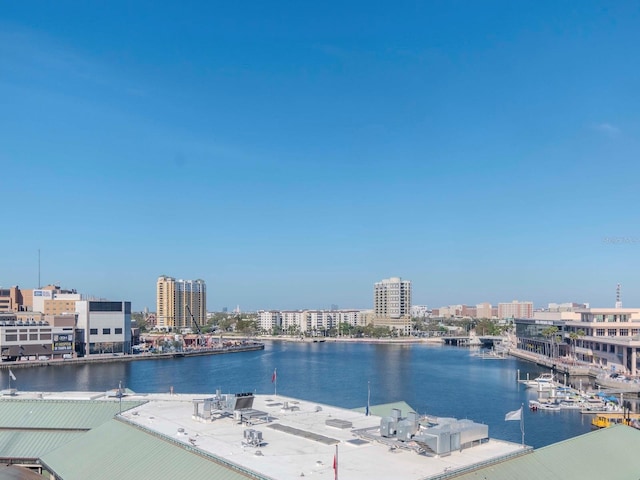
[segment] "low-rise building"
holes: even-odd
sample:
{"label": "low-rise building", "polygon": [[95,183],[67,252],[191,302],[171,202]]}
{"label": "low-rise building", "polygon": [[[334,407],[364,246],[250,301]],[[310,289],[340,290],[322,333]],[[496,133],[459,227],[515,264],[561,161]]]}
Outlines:
{"label": "low-rise building", "polygon": [[55,358],[65,358],[73,353],[73,344],[75,315],[71,315],[71,323],[60,322],[56,324],[55,319],[39,320],[27,320],[19,319],[16,313],[0,314],[0,348],[2,360],[13,361],[44,360]]}
{"label": "low-rise building", "polygon": [[515,318],[517,344],[518,348],[561,360],[569,358],[596,365],[608,370],[636,375],[640,370],[639,360],[640,356],[640,308],[590,308],[573,311],[535,312],[532,319]]}
{"label": "low-rise building", "polygon": [[581,360],[593,363],[612,370],[636,375],[638,371],[638,354],[640,350],[640,308],[589,308],[575,312],[580,316],[579,320],[571,320],[566,322],[565,331],[565,337],[575,333],[574,348],[576,356]]}

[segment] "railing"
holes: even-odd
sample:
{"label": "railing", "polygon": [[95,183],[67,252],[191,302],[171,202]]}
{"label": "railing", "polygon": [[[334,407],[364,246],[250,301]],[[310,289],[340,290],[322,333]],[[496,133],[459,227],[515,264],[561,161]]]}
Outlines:
{"label": "railing", "polygon": [[464,473],[471,472],[482,468],[509,460],[533,452],[533,447],[525,446],[522,450],[476,463],[472,465],[467,466],[455,469],[445,469],[445,472],[427,477],[423,477],[419,480],[442,480],[459,476]]}

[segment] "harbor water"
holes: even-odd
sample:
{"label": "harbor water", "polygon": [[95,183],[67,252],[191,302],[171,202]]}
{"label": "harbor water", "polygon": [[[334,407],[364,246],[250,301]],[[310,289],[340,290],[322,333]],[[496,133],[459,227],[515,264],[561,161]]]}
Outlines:
{"label": "harbor water", "polygon": [[[122,385],[138,393],[154,392],[197,393],[207,394],[219,389],[224,393],[249,392],[264,394],[280,394],[348,408],[365,407],[370,386],[371,405],[404,401],[420,414],[471,419],[488,425],[490,437],[521,443],[520,422],[504,420],[505,414],[524,406],[525,443],[536,448],[554,443],[590,431],[591,416],[582,414],[577,410],[532,412],[527,409],[529,399],[536,398],[537,393],[517,383],[517,376],[534,378],[545,370],[533,364],[509,357],[505,359],[488,359],[473,355],[465,348],[420,344],[378,344],[331,342],[317,343],[267,341],[264,350],[240,353],[159,360],[28,368],[15,371],[17,379],[13,384],[20,390],[39,391],[105,391]],[[272,382],[273,374],[277,368],[276,382]]]}

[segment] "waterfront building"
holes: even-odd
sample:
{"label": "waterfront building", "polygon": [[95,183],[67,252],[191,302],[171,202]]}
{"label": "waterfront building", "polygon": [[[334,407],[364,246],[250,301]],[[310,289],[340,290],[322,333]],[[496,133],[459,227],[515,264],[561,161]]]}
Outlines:
{"label": "waterfront building", "polygon": [[78,316],[75,343],[76,352],[79,356],[109,353],[131,353],[131,302],[125,301],[108,301],[82,300],[76,302],[76,310]]}
{"label": "waterfront building", "polygon": [[388,279],[384,279],[374,284],[374,310],[377,318],[392,318],[396,319],[410,315],[411,305],[411,282],[408,280],[403,280],[399,277],[393,277]]}
{"label": "waterfront building", "polygon": [[271,310],[263,311],[262,310],[257,312],[258,324],[259,328],[265,333],[270,334],[274,332],[274,329],[278,329],[282,327],[282,316],[280,312],[275,310]]}
{"label": "waterfront building", "polygon": [[403,280],[399,277],[388,278],[374,284],[374,326],[380,326],[389,328],[398,332],[403,335],[410,335],[412,326],[411,319],[411,296],[412,292],[411,281],[407,280]]}
{"label": "waterfront building", "polygon": [[[560,361],[574,359],[613,371],[636,375],[640,368],[638,363],[640,356],[640,308],[591,308],[572,311],[550,312],[535,312],[534,318],[524,319],[515,319],[517,343],[519,349],[544,355]],[[555,335],[548,335],[553,327],[558,331]]]}
{"label": "waterfront building", "polygon": [[72,314],[64,318],[48,317],[44,321],[40,312],[18,312],[14,313],[0,313],[0,348],[2,361],[41,360],[47,360],[66,357],[73,354],[74,329],[76,316]]}
{"label": "waterfront building", "polygon": [[309,336],[324,336],[330,330],[344,323],[354,327],[357,326],[365,326],[367,323],[366,311],[354,309],[344,309],[340,310],[261,310],[257,312],[257,320],[259,328],[264,332],[268,333],[272,333],[275,328],[279,328],[284,334],[299,334]]}
{"label": "waterfront building", "polygon": [[575,340],[574,353],[581,360],[593,363],[617,372],[628,373],[635,376],[639,368],[638,364],[640,345],[640,308],[592,308],[575,311],[580,316],[579,320],[566,321],[565,336],[569,336],[573,332],[579,336]]}
{"label": "waterfront building", "polygon": [[499,303],[498,306],[498,315],[497,315],[499,319],[517,318],[533,318],[533,302],[528,301],[522,302],[515,300],[508,303]]}
{"label": "waterfront building", "polygon": [[281,320],[281,326],[284,333],[295,334],[300,334],[307,331],[307,327],[306,316],[303,311],[283,311],[279,312]]}
{"label": "waterfront building", "polygon": [[194,321],[200,326],[206,325],[207,319],[206,305],[207,301],[205,281],[200,279],[194,280],[177,280],[172,277],[161,275],[157,281],[157,327],[170,331],[181,331],[185,329],[194,329]]}
{"label": "waterfront building", "polygon": [[366,310],[355,310],[357,309],[349,310],[344,309],[342,310],[338,310],[334,313],[337,315],[337,325],[345,323],[353,327],[360,326],[367,326]]}

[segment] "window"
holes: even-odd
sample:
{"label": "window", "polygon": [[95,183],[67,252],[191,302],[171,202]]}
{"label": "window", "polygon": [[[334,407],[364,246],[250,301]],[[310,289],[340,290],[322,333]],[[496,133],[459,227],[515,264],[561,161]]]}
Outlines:
{"label": "window", "polygon": [[605,332],[605,330],[600,328],[599,328],[597,329],[596,330],[596,336],[604,336]]}
{"label": "window", "polygon": [[620,336],[628,336],[629,334],[629,329],[620,329]]}
{"label": "window", "polygon": [[122,334],[122,328],[115,328],[115,334]]}
{"label": "window", "polygon": [[122,312],[123,308],[123,302],[96,301],[91,301],[89,304],[89,312]]}
{"label": "window", "polygon": [[17,341],[17,335],[15,334],[7,334],[5,337],[5,341],[9,342],[16,341]]}
{"label": "window", "polygon": [[607,336],[616,336],[617,334],[617,330],[615,329],[608,329],[607,332]]}
{"label": "window", "polygon": [[105,335],[109,335],[111,333],[110,328],[103,328],[102,333]]}
{"label": "window", "polygon": [[94,328],[90,329],[90,334],[92,335],[96,335],[98,334],[98,330],[97,328]]}

